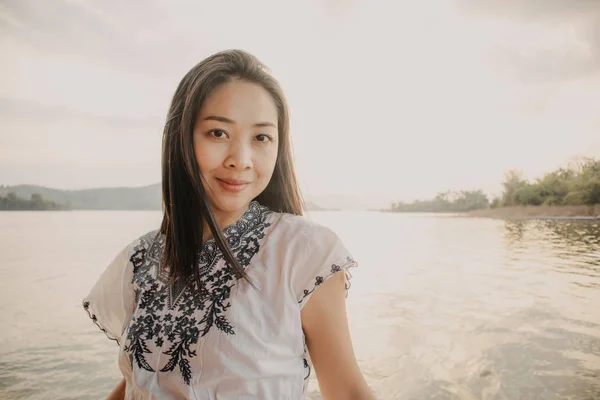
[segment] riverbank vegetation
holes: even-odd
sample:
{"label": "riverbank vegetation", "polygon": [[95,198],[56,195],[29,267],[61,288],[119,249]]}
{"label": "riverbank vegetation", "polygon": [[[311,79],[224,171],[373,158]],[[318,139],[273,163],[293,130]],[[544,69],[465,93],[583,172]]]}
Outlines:
{"label": "riverbank vegetation", "polygon": [[461,192],[450,191],[438,193],[434,199],[430,200],[420,200],[410,203],[398,202],[392,203],[390,211],[397,212],[462,212],[485,208],[488,208],[490,203],[487,195],[481,190],[474,190],[472,191],[459,191]]}
{"label": "riverbank vegetation", "polygon": [[[598,209],[595,205],[600,205],[600,161],[593,158],[581,158],[567,166],[548,173],[532,182],[524,178],[521,172],[513,170],[508,172],[502,185],[504,190],[501,195],[490,200],[488,196],[481,190],[439,193],[433,200],[419,200],[411,203],[393,202],[389,211],[396,212],[469,212],[480,210],[504,208],[523,211],[527,214],[532,214],[544,215],[550,211],[555,217],[560,215],[573,216],[573,212],[582,213],[577,215],[596,215]],[[540,207],[545,205],[537,211],[532,211],[532,207]]]}
{"label": "riverbank vegetation", "polygon": [[68,207],[45,199],[39,194],[32,194],[30,200],[22,198],[11,192],[4,197],[0,196],[0,210],[18,211],[31,210],[63,210],[68,209]]}

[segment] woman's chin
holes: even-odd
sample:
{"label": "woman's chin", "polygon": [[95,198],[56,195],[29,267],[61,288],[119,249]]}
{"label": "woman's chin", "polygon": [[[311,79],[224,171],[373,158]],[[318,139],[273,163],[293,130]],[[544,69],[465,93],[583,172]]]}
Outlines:
{"label": "woman's chin", "polygon": [[213,206],[213,212],[223,214],[225,215],[230,214],[235,214],[242,213],[247,210],[252,198],[245,196],[224,196],[216,199],[212,202]]}

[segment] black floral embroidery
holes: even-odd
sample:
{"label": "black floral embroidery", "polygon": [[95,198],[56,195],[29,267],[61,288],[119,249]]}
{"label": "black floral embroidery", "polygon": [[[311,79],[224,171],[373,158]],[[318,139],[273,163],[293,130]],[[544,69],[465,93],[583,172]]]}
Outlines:
{"label": "black floral embroidery", "polygon": [[[332,264],[328,273],[323,276],[316,276],[315,281],[311,288],[303,290],[302,298],[298,300],[298,304],[302,304],[324,281],[336,273],[341,271],[343,268],[347,270],[349,268],[356,266],[356,261],[352,257],[348,256],[345,261],[345,265],[343,267],[336,264]],[[346,278],[346,291],[350,289],[350,280]]]}
{"label": "black floral embroidery", "polygon": [[[161,267],[162,251],[164,247],[164,236],[151,232],[141,238],[130,259],[134,267],[133,282],[137,306],[128,327],[124,349],[129,355],[130,362],[140,368],[152,372],[157,368],[161,372],[170,372],[178,368],[185,383],[189,385],[192,377],[190,360],[197,355],[195,349],[198,341],[214,327],[223,333],[229,335],[235,335],[235,327],[227,320],[226,311],[231,307],[230,295],[236,279],[231,268],[227,264],[214,240],[207,241],[199,255],[200,280],[201,288],[197,283],[169,285],[168,271]],[[256,202],[252,202],[249,208],[239,221],[225,229],[224,233],[233,253],[243,267],[247,267],[260,248],[260,241],[264,238],[266,228],[270,225],[267,221],[270,211]],[[153,358],[166,360],[164,365],[154,367],[150,364],[148,356],[157,352],[169,357]]]}
{"label": "black floral embroidery", "polygon": [[135,275],[144,262],[147,249],[141,244],[136,245],[134,249],[132,256],[130,258],[130,262],[132,263],[133,267],[133,274]]}

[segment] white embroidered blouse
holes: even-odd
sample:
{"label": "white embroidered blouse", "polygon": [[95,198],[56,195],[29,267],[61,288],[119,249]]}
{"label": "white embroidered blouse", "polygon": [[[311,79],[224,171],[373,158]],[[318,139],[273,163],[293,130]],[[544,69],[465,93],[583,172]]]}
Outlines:
{"label": "white embroidered blouse", "polygon": [[304,399],[310,370],[300,315],[300,311],[318,285],[337,272],[344,271],[348,285],[350,276],[348,269],[357,265],[336,234],[331,230],[303,217],[273,212],[254,201],[239,221],[225,228],[224,233],[233,252],[256,288],[244,280],[236,280],[213,239],[205,243],[199,255],[202,288],[199,295],[191,296],[191,287],[170,287],[164,268],[159,268],[165,238],[154,231],[147,233],[123,249],[106,269],[82,303],[92,320],[110,337],[119,343],[118,364],[127,384],[126,399],[182,399],[231,400],[235,399],[296,400]]}

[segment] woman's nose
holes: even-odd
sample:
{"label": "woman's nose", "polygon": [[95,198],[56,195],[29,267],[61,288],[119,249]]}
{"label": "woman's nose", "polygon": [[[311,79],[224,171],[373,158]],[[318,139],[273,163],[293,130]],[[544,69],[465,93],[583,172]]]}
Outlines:
{"label": "woman's nose", "polygon": [[252,168],[252,152],[250,146],[242,143],[238,143],[230,146],[230,151],[228,157],[226,161],[226,167],[232,168],[240,170],[246,170]]}

